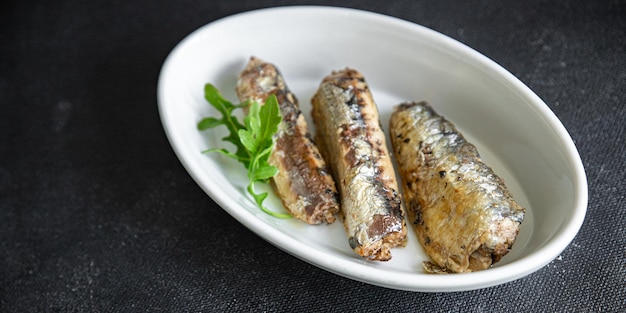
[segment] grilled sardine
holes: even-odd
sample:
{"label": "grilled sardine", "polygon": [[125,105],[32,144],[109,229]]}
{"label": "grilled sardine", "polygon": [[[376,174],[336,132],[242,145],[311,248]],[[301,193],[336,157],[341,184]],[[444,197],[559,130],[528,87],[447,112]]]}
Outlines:
{"label": "grilled sardine", "polygon": [[475,146],[467,142],[450,121],[437,114],[426,102],[414,103],[402,103],[395,109],[390,120],[390,135],[403,184],[404,198],[410,219],[414,224],[419,239],[426,252],[435,264],[425,262],[425,270],[435,272],[467,272],[485,269],[501,259],[513,245],[524,217],[525,210],[516,203],[505,185],[504,181],[482,162]]}
{"label": "grilled sardine", "polygon": [[341,71],[337,71],[324,78],[312,101],[312,115],[316,128],[316,137],[323,155],[330,165],[339,190],[341,209],[350,247],[358,254],[368,259],[385,261],[391,258],[390,249],[398,245],[404,245],[406,241],[406,223],[404,217],[404,209],[398,189],[395,173],[386,144],[385,136],[380,126],[378,110],[363,76],[355,70],[347,69]]}
{"label": "grilled sardine", "polygon": [[306,121],[299,108],[297,100],[293,93],[288,89],[283,77],[274,65],[263,61],[252,56],[247,65],[240,75],[236,87],[236,91],[240,101],[253,100],[257,101],[261,104],[272,94],[276,95],[283,120],[279,126],[274,149],[270,157],[269,163],[279,168],[279,173],[272,178],[271,182],[287,210],[295,217],[309,224],[332,223],[339,209],[337,192],[334,181],[308,130]]}

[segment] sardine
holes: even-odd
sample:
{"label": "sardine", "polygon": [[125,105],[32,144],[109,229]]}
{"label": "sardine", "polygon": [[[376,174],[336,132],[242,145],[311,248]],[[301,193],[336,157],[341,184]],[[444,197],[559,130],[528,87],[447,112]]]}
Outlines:
{"label": "sardine", "polygon": [[336,71],[324,78],[312,100],[312,117],[316,127],[316,137],[323,155],[331,166],[332,172],[339,190],[341,209],[350,247],[358,254],[367,259],[385,261],[391,258],[390,248],[405,245],[407,236],[406,223],[404,217],[404,209],[398,189],[395,173],[379,118],[379,113],[368,86],[362,74],[351,68],[340,71]]}
{"label": "sardine", "polygon": [[413,223],[420,242],[434,263],[425,262],[424,267],[428,272],[468,272],[486,269],[506,255],[514,243],[526,211],[518,204],[508,190],[503,179],[496,175],[490,167],[483,163],[475,146],[468,142],[452,123],[436,113],[426,102],[401,104],[395,108],[390,120],[390,135],[403,185],[403,192],[409,218]]}
{"label": "sardine", "polygon": [[287,86],[283,77],[277,67],[258,58],[251,57],[246,67],[240,74],[236,88],[240,101],[253,100],[263,104],[268,97],[273,94],[277,97],[282,120],[275,138],[275,146],[269,160],[270,164],[278,167],[279,171],[271,180],[272,185],[286,208],[293,216],[309,224],[331,223],[335,221],[335,215],[339,210],[338,198],[336,186],[327,166],[309,132],[306,121],[299,108],[297,99]]}

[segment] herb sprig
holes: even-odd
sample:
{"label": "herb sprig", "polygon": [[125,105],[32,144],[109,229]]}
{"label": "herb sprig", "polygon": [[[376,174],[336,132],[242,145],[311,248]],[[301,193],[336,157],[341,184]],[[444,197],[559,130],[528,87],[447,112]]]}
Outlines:
{"label": "herb sprig", "polygon": [[[274,136],[278,131],[279,125],[282,119],[276,97],[272,95],[266,99],[265,104],[261,105],[256,101],[234,104],[227,100],[221,95],[216,87],[211,84],[206,84],[204,90],[206,99],[222,116],[221,118],[205,117],[198,123],[197,128],[201,131],[214,128],[221,125],[227,127],[229,134],[221,139],[231,143],[237,148],[234,152],[221,148],[211,148],[203,151],[203,153],[217,152],[241,162],[247,170],[249,184],[246,189],[254,199],[258,207],[264,212],[272,216],[280,218],[290,218],[291,214],[274,212],[264,206],[263,202],[268,196],[268,192],[256,193],[253,186],[258,182],[265,183],[272,177],[278,173],[278,168],[268,163],[275,144]],[[249,110],[242,124],[233,113],[236,109],[240,109],[248,106]]]}

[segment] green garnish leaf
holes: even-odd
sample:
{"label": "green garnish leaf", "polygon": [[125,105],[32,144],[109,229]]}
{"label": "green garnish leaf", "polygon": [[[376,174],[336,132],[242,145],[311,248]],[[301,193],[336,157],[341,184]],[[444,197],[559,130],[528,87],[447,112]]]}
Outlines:
{"label": "green garnish leaf", "polygon": [[259,168],[257,172],[255,172],[253,177],[252,178],[253,180],[261,182],[265,182],[269,179],[274,176],[278,173],[278,169],[275,167],[270,165],[265,167]]}
{"label": "green garnish leaf", "polygon": [[203,119],[198,123],[198,130],[204,130],[209,129],[222,125],[222,121],[212,117],[208,117]]}
{"label": "green garnish leaf", "polygon": [[[278,218],[290,218],[291,214],[274,212],[263,206],[263,202],[267,197],[269,193],[255,193],[254,186],[256,182],[265,183],[280,171],[268,162],[275,144],[274,135],[278,132],[280,123],[282,119],[276,97],[272,95],[266,99],[265,104],[261,106],[257,101],[234,104],[225,99],[219,92],[216,87],[210,84],[205,84],[205,98],[215,109],[221,113],[222,118],[208,117],[202,119],[197,126],[199,130],[211,129],[221,125],[226,126],[230,134],[222,139],[235,145],[236,151],[232,152],[225,149],[213,148],[202,151],[203,153],[218,152],[236,160],[243,164],[247,168],[249,183],[247,189],[259,208],[264,212]],[[234,109],[248,107],[249,111],[242,124],[233,113]]]}
{"label": "green garnish leaf", "polygon": [[[232,154],[236,155],[238,160],[242,162],[249,160],[249,154],[241,143],[237,134],[239,129],[243,129],[246,127],[240,123],[236,116],[231,115],[233,111],[240,106],[236,106],[224,98],[219,92],[216,87],[211,84],[206,84],[204,89],[205,93],[205,99],[217,110],[221,113],[222,117],[221,119],[214,119],[204,123],[204,125],[201,125],[206,119],[201,120],[197,127],[199,128],[208,124],[212,128],[221,125],[226,126],[230,134],[222,139],[235,145],[236,151]],[[247,167],[246,163],[243,164]]]}

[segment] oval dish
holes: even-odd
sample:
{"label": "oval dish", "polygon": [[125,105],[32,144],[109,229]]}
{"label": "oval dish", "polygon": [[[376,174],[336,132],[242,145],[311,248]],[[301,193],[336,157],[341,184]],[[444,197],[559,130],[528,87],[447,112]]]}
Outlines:
{"label": "oval dish", "polygon": [[[444,35],[410,22],[374,13],[345,8],[297,6],[265,9],[238,14],[215,21],[191,33],[174,48],[163,65],[158,82],[158,105],[165,132],[177,156],[198,185],[217,203],[238,221],[275,246],[322,269],[359,281],[389,288],[423,292],[462,291],[497,285],[517,279],[536,271],[557,257],[575,237],[584,219],[587,203],[587,181],[579,155],[567,131],[546,104],[526,86],[503,68],[474,50]],[[394,249],[392,260],[384,263],[365,261],[351,251],[340,221],[328,226],[310,226],[296,220],[277,219],[261,212],[246,192],[247,179],[245,170],[240,164],[216,154],[205,155],[199,152],[209,147],[224,147],[221,131],[199,132],[195,126],[201,118],[216,114],[202,96],[204,83],[214,83],[229,100],[237,100],[234,92],[237,76],[252,55],[276,64],[299,101],[310,125],[310,100],[322,78],[333,70],[349,67],[357,69],[365,75],[380,110],[382,123],[386,131],[392,107],[406,100],[426,100],[440,113],[453,122],[477,148],[483,158],[505,181],[518,202],[528,210],[515,246],[499,263],[487,270],[464,274],[434,275],[423,273],[422,262],[428,259],[411,229],[407,247]],[[273,210],[282,210],[279,199],[272,195],[265,203]]]}

